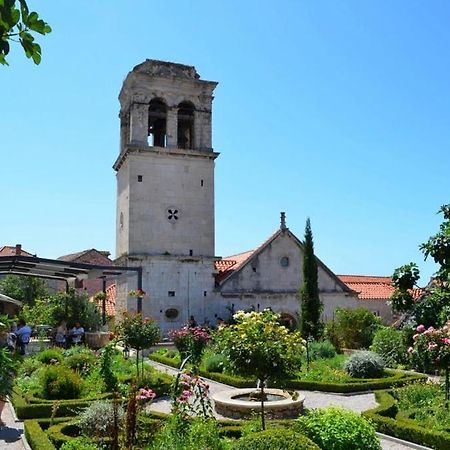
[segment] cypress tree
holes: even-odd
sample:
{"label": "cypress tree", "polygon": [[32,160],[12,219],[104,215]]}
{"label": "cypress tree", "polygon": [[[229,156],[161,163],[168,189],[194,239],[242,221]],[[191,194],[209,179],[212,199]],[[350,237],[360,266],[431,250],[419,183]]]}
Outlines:
{"label": "cypress tree", "polygon": [[300,302],[301,310],[300,327],[303,337],[307,339],[309,337],[316,339],[320,337],[322,326],[320,322],[320,318],[323,307],[319,297],[318,278],[318,272],[317,261],[314,252],[313,235],[312,235],[310,219],[308,218],[306,222],[305,231],[305,236],[303,250],[303,282],[300,291]]}

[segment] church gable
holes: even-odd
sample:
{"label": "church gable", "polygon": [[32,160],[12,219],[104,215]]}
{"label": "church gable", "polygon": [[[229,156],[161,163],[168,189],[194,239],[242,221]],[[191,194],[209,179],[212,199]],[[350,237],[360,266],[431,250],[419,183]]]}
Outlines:
{"label": "church gable", "polygon": [[[301,241],[287,229],[280,229],[256,250],[239,255],[235,257],[225,258],[216,265],[219,271],[217,282],[222,293],[259,293],[297,293],[302,281],[303,247]],[[349,288],[330,271],[322,262],[318,259],[318,274],[319,288],[321,292],[350,292]],[[232,264],[235,259],[236,263]]]}

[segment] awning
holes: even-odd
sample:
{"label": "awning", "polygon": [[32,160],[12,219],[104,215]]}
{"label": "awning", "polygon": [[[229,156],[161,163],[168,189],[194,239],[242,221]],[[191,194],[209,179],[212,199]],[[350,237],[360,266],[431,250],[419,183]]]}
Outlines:
{"label": "awning", "polygon": [[9,303],[13,304],[19,307],[21,307],[22,306],[22,302],[21,302],[3,294],[0,294],[0,302]]}

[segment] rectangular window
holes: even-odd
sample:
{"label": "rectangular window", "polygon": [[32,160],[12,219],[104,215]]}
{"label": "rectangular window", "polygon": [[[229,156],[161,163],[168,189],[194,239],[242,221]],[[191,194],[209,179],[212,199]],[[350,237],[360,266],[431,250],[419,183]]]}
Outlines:
{"label": "rectangular window", "polygon": [[143,176],[142,175],[138,175],[138,182],[142,182],[143,180]]}
{"label": "rectangular window", "polygon": [[168,291],[168,296],[171,297],[175,297],[175,291]]}
{"label": "rectangular window", "polygon": [[203,291],[203,296],[206,297],[207,295],[207,291]]}

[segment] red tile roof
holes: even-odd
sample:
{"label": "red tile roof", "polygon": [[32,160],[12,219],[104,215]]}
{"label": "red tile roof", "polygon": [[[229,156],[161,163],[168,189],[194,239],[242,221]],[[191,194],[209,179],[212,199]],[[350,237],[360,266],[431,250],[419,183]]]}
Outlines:
{"label": "red tile roof", "polygon": [[[346,284],[351,289],[357,292],[360,300],[389,300],[395,289],[392,283],[392,278],[387,276],[376,276],[354,275],[338,275],[338,278]],[[421,288],[414,288],[412,291],[413,298],[416,299],[420,297],[425,290]]]}
{"label": "red tile roof", "polygon": [[[16,250],[16,246],[3,246],[1,247],[0,248],[0,256],[15,256],[17,255]],[[24,256],[28,256],[30,257],[34,256],[34,255],[22,249],[20,255]]]}
{"label": "red tile roof", "polygon": [[[109,316],[115,316],[116,310],[115,312],[116,298],[116,284],[112,284],[106,288],[106,292],[107,296],[106,301],[105,307],[106,305],[106,315]],[[102,301],[100,300],[101,301],[96,301],[97,304],[101,311],[102,307]],[[92,296],[92,300],[94,300],[93,298]]]}
{"label": "red tile roof", "polygon": [[251,250],[249,251],[230,256],[222,258],[221,260],[215,261],[215,268],[218,272],[218,275],[216,277],[216,281],[219,282],[226,278],[233,272],[241,267],[245,261],[247,261],[253,254],[257,250]]}

